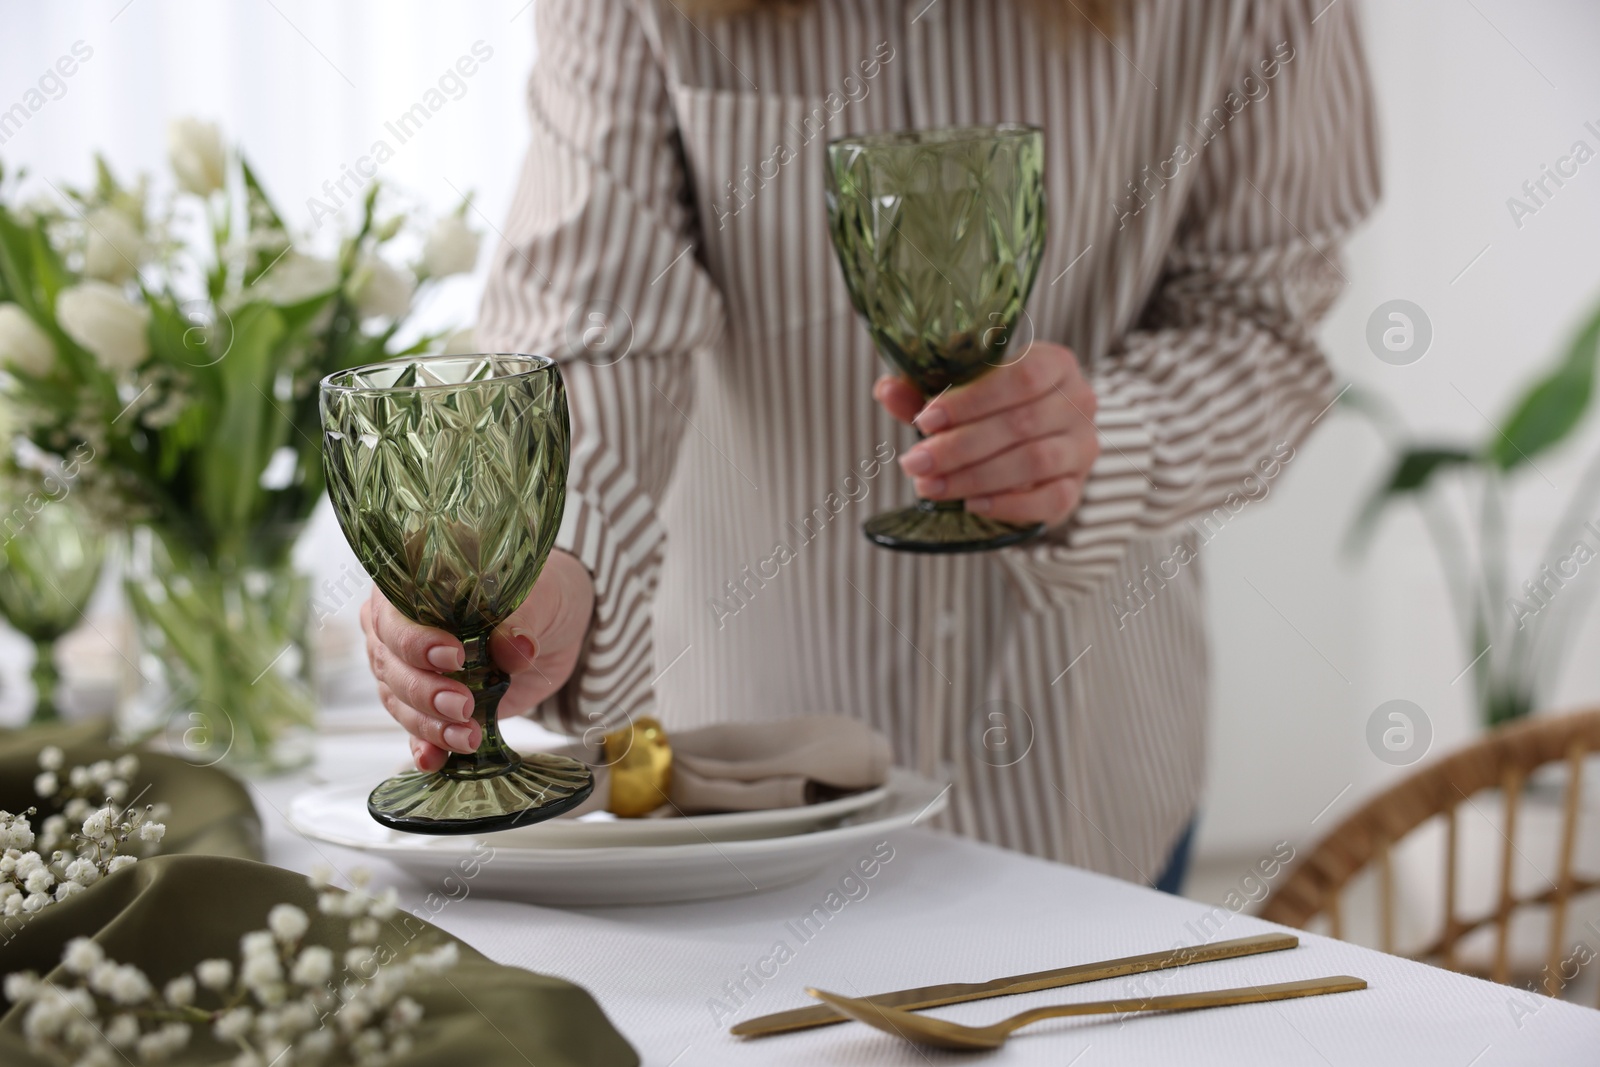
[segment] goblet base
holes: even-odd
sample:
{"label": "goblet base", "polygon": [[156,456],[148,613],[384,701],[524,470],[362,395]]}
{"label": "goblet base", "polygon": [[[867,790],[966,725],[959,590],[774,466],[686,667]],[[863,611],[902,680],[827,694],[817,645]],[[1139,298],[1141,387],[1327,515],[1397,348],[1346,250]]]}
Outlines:
{"label": "goblet base", "polygon": [[920,501],[915,505],[896,511],[879,514],[866,521],[862,528],[867,538],[875,544],[894,550],[931,554],[947,554],[988,551],[1022,543],[1039,536],[1046,529],[1043,524],[1019,525],[996,521],[966,511],[959,502],[935,503]]}
{"label": "goblet base", "polygon": [[453,776],[445,772],[406,772],[384,781],[369,795],[368,811],[375,821],[387,827],[405,832],[438,835],[459,835],[485,833],[537,823],[561,815],[583,802],[592,793],[594,782],[591,770],[579,761],[545,752],[513,757],[512,764],[473,776]]}

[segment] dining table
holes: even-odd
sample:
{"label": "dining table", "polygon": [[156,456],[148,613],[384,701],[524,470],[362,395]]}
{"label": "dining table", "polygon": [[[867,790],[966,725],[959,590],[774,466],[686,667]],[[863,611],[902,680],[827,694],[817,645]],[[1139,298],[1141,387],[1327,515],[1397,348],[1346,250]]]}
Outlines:
{"label": "dining table", "polygon": [[[373,707],[326,716],[304,770],[247,782],[263,821],[266,861],[293,870],[329,868],[342,880],[363,869],[376,886],[395,886],[402,906],[502,963],[564,978],[585,987],[648,1067],[742,1067],[746,1065],[925,1065],[965,1062],[1090,1067],[1117,1064],[1346,1067],[1593,1067],[1600,1062],[1600,1011],[1302,931],[1298,948],[934,1009],[942,1018],[982,1025],[1031,1007],[1071,1002],[1182,993],[1349,974],[1367,981],[1362,991],[1180,1013],[1110,1015],[1049,1020],[1020,1031],[995,1052],[959,1053],[919,1047],[854,1022],[762,1038],[733,1037],[728,1027],[752,1017],[812,1004],[808,986],[854,996],[937,983],[979,981],[1280,930],[1236,907],[1192,900],[915,825],[844,852],[808,880],[719,899],[643,906],[553,908],[489,896],[465,873],[431,884],[371,855],[316,840],[293,827],[286,816],[296,794],[322,784],[379,780],[407,758],[403,735]],[[538,1066],[537,1056],[508,1042],[501,1064]],[[517,723],[516,743],[538,743],[531,724]]]}

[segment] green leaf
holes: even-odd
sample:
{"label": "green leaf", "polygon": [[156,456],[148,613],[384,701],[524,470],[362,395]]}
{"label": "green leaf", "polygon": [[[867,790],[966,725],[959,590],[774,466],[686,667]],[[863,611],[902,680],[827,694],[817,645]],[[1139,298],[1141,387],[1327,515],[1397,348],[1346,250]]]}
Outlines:
{"label": "green leaf", "polygon": [[1571,342],[1558,365],[1533,383],[1524,394],[1501,429],[1484,450],[1488,460],[1503,470],[1509,471],[1565,440],[1582,421],[1593,395],[1597,353],[1600,349],[1600,305],[1593,313]]}
{"label": "green leaf", "polygon": [[208,441],[196,457],[199,465],[196,501],[219,548],[230,547],[221,543],[247,537],[263,499],[259,479],[273,452],[292,430],[272,399],[276,345],[283,332],[283,322],[273,308],[255,303],[242,309],[233,317],[231,342],[224,357],[215,365],[220,381],[222,401]]}
{"label": "green leaf", "polygon": [[1400,454],[1387,480],[1369,497],[1347,535],[1346,551],[1357,552],[1364,551],[1379,517],[1390,504],[1403,497],[1419,494],[1427,488],[1436,474],[1454,467],[1476,465],[1482,462],[1481,457],[1467,450],[1445,446],[1424,446],[1409,448]]}

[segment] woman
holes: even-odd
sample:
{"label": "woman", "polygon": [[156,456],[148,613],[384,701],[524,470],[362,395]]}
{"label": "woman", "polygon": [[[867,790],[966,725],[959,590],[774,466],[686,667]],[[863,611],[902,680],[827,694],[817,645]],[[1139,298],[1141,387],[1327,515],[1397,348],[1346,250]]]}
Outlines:
{"label": "woman", "polygon": [[[496,655],[516,676],[507,702],[573,734],[654,712],[668,728],[837,710],[864,717],[890,737],[898,762],[954,778],[948,823],[965,834],[1147,883],[1173,884],[1202,787],[1207,671],[1199,577],[1207,531],[1260,495],[1334,396],[1311,330],[1343,285],[1335,245],[1377,197],[1372,121],[1353,4],[1318,0],[1130,0],[1094,5],[1090,22],[1072,0],[822,0],[745,3],[736,15],[686,11],[687,0],[540,0],[535,10],[541,58],[531,80],[532,142],[477,329],[487,350],[563,350],[575,437],[567,513],[556,551],[525,607],[497,635]],[[1046,131],[1050,226],[1047,258],[1028,310],[1035,343],[1022,358],[928,403],[882,367],[850,303],[826,234],[822,146],[843,133],[999,121],[1033,122]],[[440,676],[462,661],[455,639],[408,623],[376,594],[363,615],[381,694],[425,769],[477,744],[465,688]],[[930,558],[876,549],[858,531],[867,515],[911,502],[914,492],[1007,520],[1050,524],[1041,541],[992,553]]]}

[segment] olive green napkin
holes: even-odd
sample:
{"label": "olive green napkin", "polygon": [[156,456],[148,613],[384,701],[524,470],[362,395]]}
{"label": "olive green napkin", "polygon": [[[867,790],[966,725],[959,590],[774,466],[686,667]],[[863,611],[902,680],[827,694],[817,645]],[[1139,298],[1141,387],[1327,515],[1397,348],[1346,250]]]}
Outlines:
{"label": "olive green napkin", "polygon": [[56,724],[0,732],[0,809],[15,813],[37,806],[46,815],[53,809],[35,795],[33,785],[40,751],[52,744],[64,751],[64,768],[85,765],[101,759],[114,759],[131,751],[139,759],[139,770],[130,784],[134,795],[148,787],[139,803],[166,803],[171,811],[161,819],[168,827],[160,848],[162,854],[204,854],[256,859],[262,858],[260,821],[244,785],[216,767],[197,766],[173,756],[109,744],[109,724],[99,721],[79,724]]}
{"label": "olive green napkin", "polygon": [[[301,875],[257,862],[205,856],[164,856],[142,861],[35,915],[0,951],[0,973],[29,970],[70,983],[56,971],[66,942],[77,936],[93,938],[116,962],[137,964],[158,988],[206,958],[238,959],[240,936],[265,927],[268,910],[277,903],[291,903],[305,910],[312,920],[304,942],[328,945],[340,959],[348,947],[347,920],[318,913],[316,893]],[[563,980],[497,964],[459,942],[460,962],[441,974],[415,979],[406,992],[424,1008],[412,1051],[393,1062],[396,1067],[461,1067],[465,1065],[532,1064],[547,1067],[635,1067],[639,1059],[585,990]],[[383,927],[383,943],[396,953],[432,949],[453,938],[403,911]],[[41,1067],[45,1062],[29,1051],[20,1027],[22,1011],[9,1006],[0,1023],[0,1063],[12,1067]],[[203,1027],[196,1027],[188,1048],[169,1062],[182,1065],[228,1063],[238,1050],[217,1043]],[[209,1006],[203,991],[196,1003]]]}

